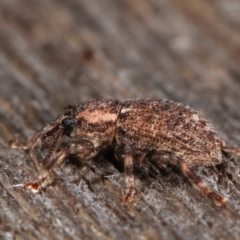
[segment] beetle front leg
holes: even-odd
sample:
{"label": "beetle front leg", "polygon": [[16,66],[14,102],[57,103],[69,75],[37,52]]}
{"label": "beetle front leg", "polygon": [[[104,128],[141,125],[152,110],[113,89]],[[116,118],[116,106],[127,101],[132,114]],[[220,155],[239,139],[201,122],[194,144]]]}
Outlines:
{"label": "beetle front leg", "polygon": [[30,155],[33,161],[34,165],[37,170],[40,170],[41,168],[37,160],[35,155],[33,153],[33,148],[40,142],[43,129],[42,131],[42,129],[38,131],[29,139],[29,140],[24,143],[20,143],[13,140],[11,140],[9,141],[9,145],[13,148],[17,149],[30,150]]}
{"label": "beetle front leg", "polygon": [[[67,156],[72,155],[77,155],[79,158],[84,159],[89,159],[96,155],[97,152],[96,152],[92,143],[88,141],[77,141],[79,142],[70,143],[62,150],[58,152],[56,156],[54,158],[50,159],[44,159],[44,162],[47,162],[48,164],[44,166],[44,170],[42,174],[40,176],[40,180],[39,180],[35,182],[29,182],[24,185],[24,188],[27,189],[31,190],[33,192],[37,192],[42,188],[46,186],[47,182],[47,180],[49,177],[54,168],[65,160]],[[47,155],[47,158],[51,157]]]}
{"label": "beetle front leg", "polygon": [[21,149],[25,150],[32,149],[37,145],[41,138],[41,135],[43,130],[42,129],[38,131],[27,141],[28,142],[21,144],[23,143],[19,143],[13,140],[9,141],[9,145],[13,148],[17,149]]}

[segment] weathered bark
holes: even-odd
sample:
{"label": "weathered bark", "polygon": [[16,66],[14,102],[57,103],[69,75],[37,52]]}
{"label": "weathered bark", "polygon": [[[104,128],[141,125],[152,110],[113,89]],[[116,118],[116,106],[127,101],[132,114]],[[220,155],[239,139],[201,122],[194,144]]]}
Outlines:
{"label": "weathered bark", "polygon": [[[93,98],[108,97],[123,100],[129,98],[165,98],[188,104],[212,122],[218,132],[218,136],[229,145],[239,146],[240,114],[239,110],[240,96],[240,73],[239,69],[240,29],[239,1],[175,0],[126,0],[122,1],[72,0],[67,1],[59,0],[0,0],[0,212],[0,239],[7,239],[239,239],[240,231],[239,213],[240,205],[240,180],[239,176],[240,158],[228,156],[224,156],[224,163],[216,167],[200,168],[198,173],[229,199],[228,207],[224,209],[216,207],[211,200],[196,191],[178,169],[169,166],[165,169],[154,167],[135,169],[137,194],[134,201],[127,210],[122,203],[122,192],[124,180],[123,167],[114,157],[111,149],[101,154],[86,165],[74,159],[70,159],[63,167],[55,171],[52,184],[39,194],[34,194],[21,188],[13,188],[12,185],[38,179],[39,173],[34,167],[30,155],[23,151],[10,149],[7,142],[12,138],[24,141],[37,130],[56,117],[66,105],[76,103]],[[39,160],[42,154],[38,149],[37,153]]]}

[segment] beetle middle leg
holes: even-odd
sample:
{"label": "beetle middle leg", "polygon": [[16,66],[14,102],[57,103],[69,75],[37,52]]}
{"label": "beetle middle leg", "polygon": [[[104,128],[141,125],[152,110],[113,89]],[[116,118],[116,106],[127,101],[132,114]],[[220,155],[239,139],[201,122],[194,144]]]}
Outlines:
{"label": "beetle middle leg", "polygon": [[196,186],[199,191],[211,198],[212,198],[217,206],[221,206],[225,205],[226,201],[226,198],[218,193],[214,192],[210,186],[192,170],[187,163],[181,160],[179,163],[182,171],[187,178]]}
{"label": "beetle middle leg", "polygon": [[42,174],[40,176],[40,180],[33,182],[29,182],[24,185],[24,188],[30,190],[34,192],[37,192],[47,184],[47,180],[49,176],[55,167],[55,166],[60,164],[61,163],[65,160],[67,156],[72,155],[77,155],[79,158],[84,159],[89,159],[96,155],[97,153],[94,148],[93,144],[89,141],[75,141],[77,142],[70,143],[63,149],[57,153],[55,157],[51,158],[52,157],[47,155],[47,157],[43,160],[48,164],[44,166],[44,170]]}
{"label": "beetle middle leg", "polygon": [[132,148],[128,146],[122,145],[117,145],[115,149],[115,155],[118,159],[122,159],[124,162],[124,175],[125,173],[124,179],[125,183],[124,190],[124,198],[123,200],[124,206],[127,206],[129,203],[133,201],[133,197],[135,192],[134,184],[133,167],[133,154],[134,152]]}
{"label": "beetle middle leg", "polygon": [[135,192],[134,185],[133,167],[133,159],[131,155],[127,155],[126,157],[125,155],[124,162],[125,180],[125,189],[124,204],[125,206],[133,200],[133,196]]}

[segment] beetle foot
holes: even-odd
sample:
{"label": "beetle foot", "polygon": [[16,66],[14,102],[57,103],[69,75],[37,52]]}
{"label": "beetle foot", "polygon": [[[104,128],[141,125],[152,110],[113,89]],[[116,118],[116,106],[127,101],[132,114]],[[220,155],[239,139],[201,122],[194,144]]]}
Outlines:
{"label": "beetle foot", "polygon": [[38,181],[34,182],[29,182],[24,185],[24,189],[26,189],[30,190],[35,193],[39,192],[40,189],[43,188],[43,187],[45,183],[46,177],[43,178]]}
{"label": "beetle foot", "polygon": [[127,207],[129,203],[131,203],[133,201],[133,197],[136,191],[135,191],[134,187],[130,187],[129,190],[128,188],[124,197],[124,201],[123,202],[125,207]]}
{"label": "beetle foot", "polygon": [[227,198],[214,192],[212,192],[207,195],[214,200],[215,205],[219,207],[223,207],[226,206],[227,200]]}

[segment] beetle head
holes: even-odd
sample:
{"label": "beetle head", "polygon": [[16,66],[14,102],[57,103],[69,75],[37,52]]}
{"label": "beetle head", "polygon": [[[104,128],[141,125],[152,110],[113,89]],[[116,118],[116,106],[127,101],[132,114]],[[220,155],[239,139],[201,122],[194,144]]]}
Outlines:
{"label": "beetle head", "polygon": [[42,150],[48,150],[55,149],[57,146],[62,136],[65,135],[70,136],[71,131],[72,131],[74,126],[74,122],[73,117],[74,107],[70,106],[65,109],[64,113],[57,117],[57,119],[53,121],[53,122],[45,126],[42,132],[41,141],[41,146]]}

